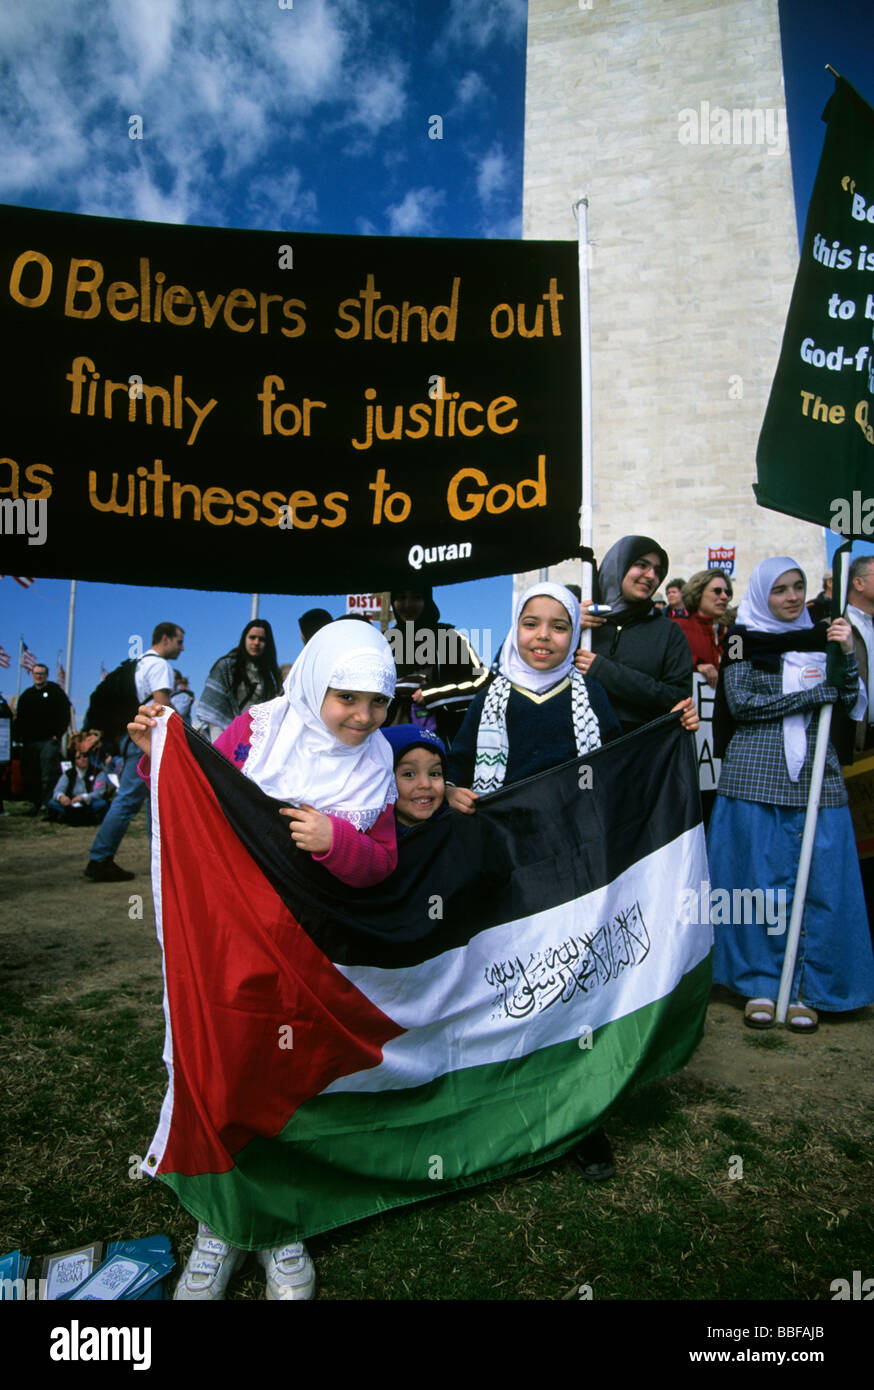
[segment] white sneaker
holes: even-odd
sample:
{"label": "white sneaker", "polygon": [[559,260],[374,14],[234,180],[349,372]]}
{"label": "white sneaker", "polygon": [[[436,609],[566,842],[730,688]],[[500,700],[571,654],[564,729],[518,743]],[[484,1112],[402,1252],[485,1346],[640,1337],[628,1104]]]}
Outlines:
{"label": "white sneaker", "polygon": [[316,1277],[314,1265],[304,1245],[298,1242],[274,1249],[256,1252],[256,1257],[265,1269],[267,1276],[266,1299],[271,1300],[310,1300],[314,1298]]}
{"label": "white sneaker", "polygon": [[198,1234],[185,1268],[173,1295],[174,1300],[223,1300],[228,1282],[235,1271],[244,1261],[248,1252],[237,1248],[215,1236],[202,1221],[198,1226]]}

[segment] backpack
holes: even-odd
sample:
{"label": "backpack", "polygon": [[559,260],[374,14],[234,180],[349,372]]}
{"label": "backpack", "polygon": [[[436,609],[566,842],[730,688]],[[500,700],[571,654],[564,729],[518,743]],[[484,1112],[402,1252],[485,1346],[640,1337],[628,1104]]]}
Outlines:
{"label": "backpack", "polygon": [[126,733],[126,726],[136,715],[140,702],[135,683],[135,672],[140,658],[128,658],[106,675],[91,694],[85,720],[84,728],[100,730],[106,742],[116,740]]}

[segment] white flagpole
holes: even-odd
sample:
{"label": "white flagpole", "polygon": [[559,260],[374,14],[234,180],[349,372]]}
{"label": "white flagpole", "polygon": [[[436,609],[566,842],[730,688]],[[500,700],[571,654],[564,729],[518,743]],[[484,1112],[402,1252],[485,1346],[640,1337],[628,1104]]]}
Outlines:
{"label": "white flagpole", "polygon": [[[805,817],[800,855],[777,1001],[776,1017],[780,1024],[786,1020],[794,974],[811,864],[832,718],[833,704],[820,705],[810,787]],[[848,556],[843,546],[835,555],[838,567],[835,578],[840,599],[840,612],[845,608],[848,577],[848,566],[844,563]]]}
{"label": "white flagpole", "polygon": [[18,700],[20,693],[21,682],[22,660],[24,649],[24,645],[23,636],[20,637],[18,660],[18,669],[16,691],[16,710]]}
{"label": "white flagpole", "polygon": [[[583,194],[573,206],[578,225],[578,245],[580,310],[581,382],[582,469],[581,545],[591,549],[593,538],[593,435],[592,412],[591,340],[589,290],[588,196]],[[582,561],[581,596],[583,600],[591,599],[593,576],[590,561]],[[591,629],[584,628],[581,633],[581,648],[591,651]]]}
{"label": "white flagpole", "polygon": [[66,656],[66,692],[71,703],[71,724],[75,729],[75,723],[72,710],[72,675],[73,653],[73,642],[75,615],[77,581],[72,578],[70,588]]}
{"label": "white flagpole", "polygon": [[254,592],[251,596],[251,606],[250,621],[255,620],[258,616],[259,599],[260,595]]}

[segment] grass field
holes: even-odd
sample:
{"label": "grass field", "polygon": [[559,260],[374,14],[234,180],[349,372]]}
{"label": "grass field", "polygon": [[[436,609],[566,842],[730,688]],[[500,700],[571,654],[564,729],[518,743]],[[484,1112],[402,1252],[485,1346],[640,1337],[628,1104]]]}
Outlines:
{"label": "grass field", "polygon": [[[740,1027],[737,1003],[719,994],[713,1001],[703,1047],[683,1074],[644,1088],[623,1102],[607,1124],[617,1154],[618,1176],[604,1185],[585,1184],[570,1159],[469,1191],[386,1214],[311,1240],[322,1299],[567,1299],[588,1284],[595,1299],[830,1299],[830,1282],[858,1270],[874,1276],[874,1107],[869,1082],[873,1010],[864,1010],[801,1041],[780,1031],[758,1035]],[[151,919],[143,825],[134,825],[117,857],[139,873],[132,885],[93,885],[81,878],[91,834],[31,822],[15,806],[1,827],[5,912],[0,973],[0,1055],[6,1087],[0,1130],[4,1158],[0,1213],[0,1251],[20,1248],[34,1257],[87,1242],[165,1232],[184,1261],[195,1223],[162,1184],[130,1175],[153,1134],[164,1090],[160,960]],[[232,1299],[263,1298],[263,1274],[251,1261],[230,1287]],[[144,895],[143,921],[133,915],[132,891]]]}

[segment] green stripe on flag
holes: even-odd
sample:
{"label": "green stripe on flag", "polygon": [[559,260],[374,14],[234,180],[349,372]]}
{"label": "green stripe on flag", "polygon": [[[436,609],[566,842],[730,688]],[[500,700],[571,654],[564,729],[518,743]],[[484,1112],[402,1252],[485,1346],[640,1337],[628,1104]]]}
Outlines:
{"label": "green stripe on flag", "polygon": [[711,980],[710,956],[684,976],[671,994],[597,1030],[584,1046],[572,1039],[511,1060],[456,1070],[412,1090],[324,1093],[301,1106],[276,1139],[254,1139],[237,1156],[237,1166],[228,1173],[197,1175],[161,1174],[189,1212],[231,1243],[246,1249],[270,1248],[390,1209],[536,1166],[566,1153],[629,1089],[681,1069],[692,1054],[702,1033]]}

